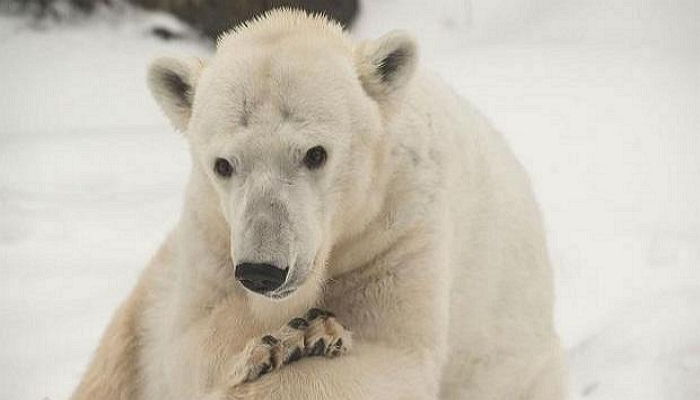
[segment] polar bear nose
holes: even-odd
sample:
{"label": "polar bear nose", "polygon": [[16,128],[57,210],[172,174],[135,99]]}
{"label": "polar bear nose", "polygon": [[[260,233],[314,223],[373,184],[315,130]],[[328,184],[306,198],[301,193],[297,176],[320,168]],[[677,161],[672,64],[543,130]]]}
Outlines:
{"label": "polar bear nose", "polygon": [[285,282],[289,268],[279,268],[271,264],[261,263],[241,263],[236,265],[235,270],[235,278],[240,281],[243,286],[252,291],[261,294],[273,291],[281,286]]}

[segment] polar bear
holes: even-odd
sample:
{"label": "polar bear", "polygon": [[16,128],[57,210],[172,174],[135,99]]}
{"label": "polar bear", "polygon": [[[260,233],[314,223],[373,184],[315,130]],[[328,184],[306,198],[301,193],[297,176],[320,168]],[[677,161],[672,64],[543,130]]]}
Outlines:
{"label": "polar bear", "polygon": [[167,58],[156,59],[149,71],[149,85],[159,106],[188,141],[193,163],[181,219],[144,272],[135,290],[115,315],[73,399],[210,399],[515,399],[548,400],[564,398],[562,351],[553,328],[553,288],[541,220],[527,176],[501,137],[481,115],[435,77],[418,67],[417,43],[405,32],[392,32],[375,40],[354,43],[338,25],[323,17],[292,10],[275,10],[222,36],[211,60]]}

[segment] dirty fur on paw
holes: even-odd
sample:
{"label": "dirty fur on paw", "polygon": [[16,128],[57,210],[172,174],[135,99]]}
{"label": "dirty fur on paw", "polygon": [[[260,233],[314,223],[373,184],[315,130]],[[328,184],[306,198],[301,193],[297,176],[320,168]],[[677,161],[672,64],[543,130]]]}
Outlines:
{"label": "dirty fur on paw", "polygon": [[309,325],[305,332],[305,356],[315,356],[336,357],[346,353],[350,348],[352,343],[351,332],[348,330],[338,321],[333,313],[315,308],[308,311],[305,317]]}
{"label": "dirty fur on paw", "polygon": [[280,341],[271,335],[267,335],[246,347],[244,351],[245,357],[242,367],[238,375],[242,377],[244,382],[252,381],[276,368],[279,364],[277,358],[280,352]]}
{"label": "dirty fur on paw", "polygon": [[318,356],[335,357],[346,353],[351,345],[351,333],[340,324],[332,313],[315,308],[308,311],[304,318],[294,318],[278,331],[272,334],[266,335],[259,339],[251,341],[243,351],[242,357],[234,370],[235,381],[242,383],[251,382],[268,373],[285,365],[299,360],[304,357]]}

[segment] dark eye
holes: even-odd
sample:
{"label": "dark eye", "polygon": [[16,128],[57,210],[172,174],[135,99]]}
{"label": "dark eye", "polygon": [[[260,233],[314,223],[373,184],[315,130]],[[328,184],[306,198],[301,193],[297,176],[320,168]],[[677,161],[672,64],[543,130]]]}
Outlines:
{"label": "dark eye", "polygon": [[315,146],[308,150],[304,158],[304,163],[307,168],[311,169],[315,169],[319,168],[323,166],[327,158],[327,154],[325,150],[322,146]]}
{"label": "dark eye", "polygon": [[230,162],[222,158],[217,158],[214,165],[214,170],[219,176],[227,178],[231,176],[233,172],[233,167]]}

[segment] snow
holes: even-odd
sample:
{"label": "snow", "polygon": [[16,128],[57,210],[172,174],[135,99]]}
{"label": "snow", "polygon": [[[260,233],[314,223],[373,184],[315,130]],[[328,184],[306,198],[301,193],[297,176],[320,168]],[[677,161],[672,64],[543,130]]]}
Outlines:
{"label": "snow", "polygon": [[[700,208],[700,149],[697,128],[700,124],[700,3],[688,0],[665,3],[627,0],[492,0],[426,2],[421,0],[366,0],[353,34],[360,38],[374,37],[396,27],[412,31],[420,42],[423,61],[487,114],[506,136],[530,174],[545,215],[553,264],[557,275],[557,326],[570,357],[571,399],[700,399]],[[148,94],[143,80],[148,60],[163,54],[209,55],[212,48],[168,16],[126,9],[64,24],[30,24],[20,17],[0,16],[0,272],[0,399],[63,399],[69,397],[114,309],[135,283],[138,273],[178,217],[189,161],[184,140],[170,128]],[[147,33],[153,26],[168,26],[183,33],[186,39],[164,42]]]}

